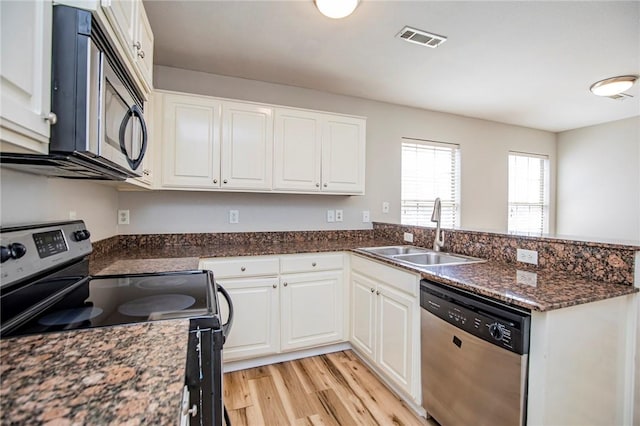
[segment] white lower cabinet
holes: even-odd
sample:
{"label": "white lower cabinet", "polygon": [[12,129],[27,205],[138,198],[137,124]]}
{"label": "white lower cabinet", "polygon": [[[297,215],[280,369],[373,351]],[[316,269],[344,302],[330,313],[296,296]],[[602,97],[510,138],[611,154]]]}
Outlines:
{"label": "white lower cabinet", "polygon": [[351,290],[351,343],[357,351],[370,360],[377,369],[400,389],[419,402],[420,383],[419,360],[420,341],[419,330],[419,276],[355,256],[352,256]]}
{"label": "white lower cabinet", "polygon": [[316,272],[300,274],[282,275],[281,280],[282,284],[281,293],[281,347],[283,351],[321,345],[343,340],[343,299],[342,295],[343,285],[343,270],[338,271]]}
{"label": "white lower cabinet", "polygon": [[[234,307],[234,320],[230,335],[224,346],[224,362],[235,361],[345,341],[345,318],[344,253],[322,253],[312,254],[201,259],[199,268],[212,270],[215,278],[230,294]],[[226,321],[227,311],[226,305],[222,303],[223,317]]]}
{"label": "white lower cabinet", "polygon": [[[234,310],[234,320],[231,333],[224,346],[224,361],[230,361],[277,353],[279,349],[279,301],[278,278],[274,277],[262,278],[224,279],[217,280],[228,292],[233,302]],[[221,301],[221,306],[223,318],[227,319],[228,311],[227,305]]]}

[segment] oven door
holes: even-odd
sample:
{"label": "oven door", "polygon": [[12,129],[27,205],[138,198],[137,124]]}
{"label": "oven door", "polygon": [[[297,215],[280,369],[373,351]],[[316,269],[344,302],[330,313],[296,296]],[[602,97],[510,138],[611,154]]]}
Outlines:
{"label": "oven door", "polygon": [[111,65],[108,60],[104,60],[104,77],[102,81],[103,86],[101,91],[102,97],[102,116],[104,124],[104,130],[99,151],[99,155],[117,164],[136,175],[141,176],[141,172],[137,171],[139,169],[146,151],[147,141],[147,130],[142,109],[131,95],[119,75]]}

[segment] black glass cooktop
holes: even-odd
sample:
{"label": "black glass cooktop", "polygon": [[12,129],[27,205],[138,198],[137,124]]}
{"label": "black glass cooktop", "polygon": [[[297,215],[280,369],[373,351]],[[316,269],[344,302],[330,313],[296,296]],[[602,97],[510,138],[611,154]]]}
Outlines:
{"label": "black glass cooktop", "polygon": [[[193,318],[217,314],[214,285],[206,271],[187,271],[156,274],[142,274],[102,276],[90,277],[78,283],[76,288],[61,296],[48,295],[44,302],[50,306],[29,315],[18,325],[3,333],[3,337],[125,324],[167,319],[184,318]],[[51,283],[41,282],[30,289],[30,302],[37,300],[37,287],[50,288]],[[20,292],[12,295],[14,300],[19,300]]]}

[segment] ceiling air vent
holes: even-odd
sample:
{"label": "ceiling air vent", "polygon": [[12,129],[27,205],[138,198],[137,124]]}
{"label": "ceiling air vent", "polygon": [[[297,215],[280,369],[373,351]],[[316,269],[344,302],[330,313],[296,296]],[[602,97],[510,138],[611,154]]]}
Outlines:
{"label": "ceiling air vent", "polygon": [[429,47],[434,48],[445,42],[447,39],[447,37],[430,33],[417,29],[405,26],[397,36],[398,37],[409,42]]}

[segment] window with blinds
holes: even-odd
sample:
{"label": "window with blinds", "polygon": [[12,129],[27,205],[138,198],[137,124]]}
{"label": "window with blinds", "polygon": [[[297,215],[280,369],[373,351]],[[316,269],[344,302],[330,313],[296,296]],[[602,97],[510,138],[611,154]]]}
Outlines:
{"label": "window with blinds", "polygon": [[402,138],[401,219],[402,224],[425,226],[436,226],[431,220],[435,199],[440,197],[442,206],[441,226],[449,228],[459,226],[460,219],[459,208],[459,176],[460,164],[459,145],[446,143]]}
{"label": "window with blinds", "polygon": [[536,234],[543,234],[548,233],[549,199],[548,180],[548,156],[515,152],[509,152],[509,161],[508,228],[509,232]]}

